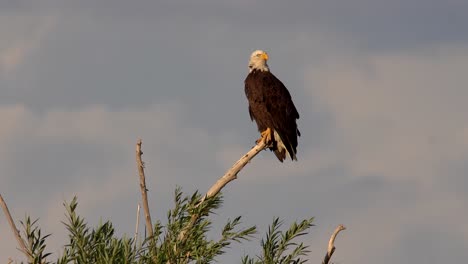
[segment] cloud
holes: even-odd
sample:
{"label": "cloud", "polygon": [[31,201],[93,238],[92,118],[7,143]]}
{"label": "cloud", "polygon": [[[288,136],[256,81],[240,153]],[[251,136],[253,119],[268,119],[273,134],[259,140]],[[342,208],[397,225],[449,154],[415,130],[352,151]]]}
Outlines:
{"label": "cloud", "polygon": [[[276,0],[272,1],[259,0],[253,1],[219,1],[207,0],[194,2],[185,0],[179,1],[139,1],[131,2],[119,0],[113,1],[46,1],[24,1],[28,4],[17,4],[15,10],[30,10],[32,5],[34,11],[44,13],[44,10],[59,10],[67,17],[86,17],[87,19],[123,21],[127,24],[136,20],[156,24],[163,23],[168,32],[172,32],[179,26],[185,27],[195,25],[201,25],[199,34],[211,31],[207,28],[227,27],[232,32],[237,31],[236,36],[248,32],[254,33],[254,39],[264,39],[268,32],[275,33],[278,39],[284,39],[281,35],[287,32],[307,31],[312,32],[323,30],[360,40],[362,49],[371,49],[376,51],[417,50],[419,47],[452,43],[467,43],[467,35],[462,33],[467,22],[465,11],[468,7],[466,1],[452,0],[443,2],[434,0],[380,1],[365,0],[309,1],[295,1],[291,4]],[[240,41],[246,37],[241,35]]]}
{"label": "cloud", "polygon": [[447,161],[459,158],[466,158],[467,148],[464,135],[468,124],[464,115],[468,110],[463,98],[468,97],[468,92],[463,88],[468,79],[462,70],[468,66],[467,48],[444,47],[421,54],[411,55],[373,55],[354,58],[338,57],[309,70],[307,76],[310,85],[307,91],[312,101],[330,113],[336,126],[334,132],[336,141],[341,143],[343,155],[347,155],[348,165],[355,175],[379,175],[395,180],[415,179],[426,181],[438,176],[441,172],[447,169]]}
{"label": "cloud", "polygon": [[[304,75],[306,81],[305,91],[308,96],[307,110],[321,113],[332,120],[328,123],[321,123],[327,126],[328,135],[320,146],[308,148],[305,154],[305,165],[298,165],[304,172],[311,171],[310,200],[319,201],[315,206],[321,221],[321,231],[309,241],[315,249],[329,239],[326,230],[332,230],[334,221],[343,221],[349,228],[339,240],[340,246],[335,262],[355,262],[365,259],[373,262],[385,259],[385,263],[402,262],[401,252],[405,252],[406,256],[416,254],[407,248],[414,249],[423,255],[434,244],[427,241],[437,240],[436,245],[450,245],[437,247],[437,253],[429,253],[429,258],[442,259],[446,257],[462,261],[463,253],[456,249],[463,248],[468,238],[466,223],[468,216],[464,210],[467,198],[466,192],[456,186],[466,186],[465,172],[468,159],[468,146],[466,142],[467,121],[466,117],[468,92],[465,88],[468,78],[464,71],[468,66],[468,46],[442,46],[413,53],[391,53],[382,54],[342,52],[338,56],[326,52],[320,63],[309,66]],[[322,183],[327,167],[331,170],[339,168],[339,179],[331,178]],[[420,234],[425,234],[426,241],[421,241]],[[288,174],[288,178],[302,174]],[[321,190],[320,186],[326,186],[326,190]],[[320,199],[327,196],[326,202]],[[358,238],[359,244],[353,243]]]}
{"label": "cloud", "polygon": [[416,262],[422,259],[433,259],[451,258],[458,260],[464,259],[464,253],[460,249],[466,246],[467,236],[467,228],[465,224],[468,219],[468,215],[464,211],[464,203],[452,195],[435,189],[430,193],[419,192],[417,185],[398,186],[397,184],[385,183],[383,187],[371,195],[367,191],[367,201],[372,201],[359,211],[353,205],[349,208],[340,207],[350,195],[332,192],[342,202],[332,202],[328,204],[332,211],[337,211],[334,219],[326,219],[318,214],[317,226],[309,237],[307,244],[312,245],[314,260],[320,259],[321,255],[326,249],[326,243],[332,231],[337,224],[344,223],[347,228],[336,241],[337,249],[334,256],[334,262],[354,262],[364,259],[370,263],[378,261],[382,263],[391,263],[400,262],[407,258],[417,258]]}
{"label": "cloud", "polygon": [[32,52],[40,46],[45,36],[54,28],[57,20],[55,16],[42,16],[12,15],[0,16],[0,34],[2,41],[0,41],[0,76],[10,76],[21,65],[30,54]]}
{"label": "cloud", "polygon": [[[124,225],[119,231],[130,233],[128,222],[134,222],[134,209],[138,200],[138,181],[136,175],[134,156],[135,143],[138,137],[143,137],[144,159],[147,163],[148,185],[151,197],[157,201],[151,204],[157,208],[168,206],[175,184],[183,186],[193,186],[196,178],[187,178],[188,172],[201,175],[206,165],[194,166],[204,159],[213,159],[209,156],[196,155],[199,149],[209,149],[209,138],[202,128],[186,126],[183,106],[177,103],[163,103],[140,108],[130,108],[114,111],[104,106],[95,105],[76,110],[51,109],[47,112],[37,113],[23,105],[0,105],[0,120],[4,120],[4,129],[0,130],[0,146],[2,150],[0,162],[2,169],[0,180],[9,189],[2,189],[2,194],[9,204],[15,219],[22,219],[21,215],[26,212],[34,218],[39,217],[44,233],[53,233],[49,245],[55,254],[60,252],[59,245],[63,245],[65,229],[59,222],[64,219],[63,201],[69,201],[75,195],[79,196],[80,214],[84,216],[96,216],[108,219],[112,215],[118,216],[114,222],[117,226]],[[6,234],[0,242],[0,256],[20,257],[6,226],[2,225],[1,232]],[[97,217],[89,217],[90,225],[98,223]]]}

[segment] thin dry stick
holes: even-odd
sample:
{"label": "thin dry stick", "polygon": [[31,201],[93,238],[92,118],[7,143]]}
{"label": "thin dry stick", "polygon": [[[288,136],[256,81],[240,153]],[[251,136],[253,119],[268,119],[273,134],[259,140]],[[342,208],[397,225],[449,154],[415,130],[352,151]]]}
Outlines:
{"label": "thin dry stick", "polygon": [[335,230],[329,240],[327,252],[322,263],[323,264],[328,264],[335,250],[334,242],[338,233],[341,231],[346,229],[343,225],[339,225]]}
{"label": "thin dry stick", "polygon": [[[268,147],[265,140],[259,140],[259,142],[249,151],[244,155],[220,178],[217,181],[208,191],[200,201],[198,204],[202,203],[208,198],[210,198],[216,195],[230,182],[237,179],[237,175],[246,165],[251,160],[260,152]],[[191,217],[191,221],[183,231],[179,235],[178,239],[181,241],[185,240],[185,237],[188,230],[191,229],[200,216],[195,214]]]}
{"label": "thin dry stick", "polygon": [[138,233],[139,227],[140,210],[141,207],[139,203],[137,207],[136,224],[135,228],[134,245],[135,250],[137,246]]}
{"label": "thin dry stick", "polygon": [[149,208],[147,195],[147,191],[145,179],[144,164],[141,157],[143,153],[141,149],[142,144],[142,140],[138,139],[136,146],[136,159],[140,180],[140,186],[142,197],[143,206],[145,214],[146,225],[146,229],[148,230],[149,237],[153,238],[153,230],[151,218]]}
{"label": "thin dry stick", "polygon": [[2,208],[9,223],[11,229],[17,241],[20,248],[19,250],[24,253],[29,260],[32,261],[32,255],[30,251],[28,249],[25,242],[22,238],[13,220],[6,203],[0,193],[0,205]]}

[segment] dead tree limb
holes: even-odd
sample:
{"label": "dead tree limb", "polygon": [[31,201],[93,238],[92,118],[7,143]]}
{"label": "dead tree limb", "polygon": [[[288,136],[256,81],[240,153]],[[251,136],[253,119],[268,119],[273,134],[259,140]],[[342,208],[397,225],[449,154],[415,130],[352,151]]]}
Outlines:
{"label": "dead tree limb", "polygon": [[251,160],[260,152],[268,147],[264,140],[260,140],[260,142],[238,160],[221,178],[219,178],[217,182],[210,188],[206,194],[204,199],[212,197],[219,193],[228,183],[236,179],[237,179],[237,175],[246,165]]}
{"label": "dead tree limb", "polygon": [[[253,147],[245,154],[220,178],[217,181],[208,191],[203,197],[198,204],[199,205],[205,201],[208,198],[214,197],[216,195],[230,182],[237,179],[237,174],[260,152],[268,147],[267,143],[263,140],[259,140],[257,144]],[[192,215],[191,220],[187,226],[179,235],[178,239],[181,241],[185,240],[187,231],[191,229],[197,220],[199,219],[200,215]]]}
{"label": "dead tree limb", "polygon": [[138,139],[136,146],[136,160],[139,174],[140,182],[140,188],[142,196],[143,208],[144,208],[146,224],[146,228],[148,231],[149,237],[153,238],[153,229],[152,224],[149,207],[148,203],[147,192],[145,177],[144,167],[144,163],[142,160],[142,155],[143,153],[141,149],[142,144],[142,140]]}
{"label": "dead tree limb", "polygon": [[27,246],[26,247],[26,243],[21,236],[19,230],[17,229],[15,224],[10,213],[7,205],[0,193],[0,206],[1,206],[8,221],[11,229],[17,241],[19,246],[19,250],[24,253],[31,263],[33,261],[32,259],[32,255]]}
{"label": "dead tree limb", "polygon": [[328,246],[327,252],[322,263],[323,264],[328,264],[335,250],[334,242],[338,233],[341,231],[346,229],[343,225],[339,225],[335,230],[331,236],[329,241]]}
{"label": "dead tree limb", "polygon": [[138,248],[137,247],[139,226],[140,218],[140,209],[141,207],[139,203],[138,203],[137,207],[136,222],[135,228],[134,243],[134,249]]}

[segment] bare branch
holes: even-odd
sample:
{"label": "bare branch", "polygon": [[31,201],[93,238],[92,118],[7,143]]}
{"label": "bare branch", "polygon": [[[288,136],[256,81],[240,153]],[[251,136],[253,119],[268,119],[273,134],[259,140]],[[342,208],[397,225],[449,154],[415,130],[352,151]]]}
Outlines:
{"label": "bare branch", "polygon": [[136,146],[136,160],[139,174],[140,182],[140,188],[142,196],[143,208],[144,208],[146,224],[146,228],[148,231],[149,237],[153,237],[153,230],[151,218],[149,208],[147,194],[146,182],[145,181],[144,163],[142,160],[142,155],[143,153],[141,149],[142,144],[142,140],[138,139]]}
{"label": "bare branch", "polygon": [[[257,144],[250,150],[245,154],[220,178],[217,181],[208,191],[199,202],[198,205],[202,203],[208,198],[212,197],[216,195],[230,182],[237,179],[237,174],[260,152],[268,147],[267,143],[263,140],[258,140]],[[179,235],[178,238],[180,241],[185,240],[186,232],[191,229],[200,216],[201,215],[192,215],[190,222]]]}
{"label": "bare branch", "polygon": [[341,231],[346,229],[343,225],[339,225],[335,230],[329,240],[327,252],[322,263],[323,264],[328,264],[335,250],[334,242],[338,233]]}
{"label": "bare branch", "polygon": [[260,152],[268,147],[264,140],[259,140],[259,143],[256,145],[249,151],[238,160],[216,183],[210,188],[206,194],[204,199],[212,197],[219,193],[228,183],[236,179],[237,179],[237,174],[245,167],[247,163],[251,160]]}
{"label": "bare branch", "polygon": [[140,209],[141,207],[139,203],[137,206],[136,223],[135,230],[134,243],[134,247],[136,250],[137,244],[138,234],[140,218]]}
{"label": "bare branch", "polygon": [[24,253],[29,260],[32,261],[32,255],[28,248],[27,249],[26,243],[22,238],[18,229],[17,229],[15,224],[10,213],[6,203],[0,193],[0,206],[1,206],[8,221],[11,229],[20,247],[19,250]]}

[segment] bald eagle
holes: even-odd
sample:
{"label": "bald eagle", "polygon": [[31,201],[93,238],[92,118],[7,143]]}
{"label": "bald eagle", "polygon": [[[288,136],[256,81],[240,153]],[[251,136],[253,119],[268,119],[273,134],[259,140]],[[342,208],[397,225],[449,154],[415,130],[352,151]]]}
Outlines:
{"label": "bald eagle", "polygon": [[261,134],[261,138],[257,141],[264,140],[268,145],[270,150],[274,152],[277,158],[282,162],[286,159],[286,154],[293,160],[297,160],[296,156],[297,150],[299,132],[296,122],[299,118],[299,114],[292,100],[290,93],[282,82],[271,73],[267,64],[268,54],[261,50],[256,50],[251,54],[249,64],[249,73],[245,80],[245,91],[249,104],[249,113],[252,121],[257,123],[258,129]]}

